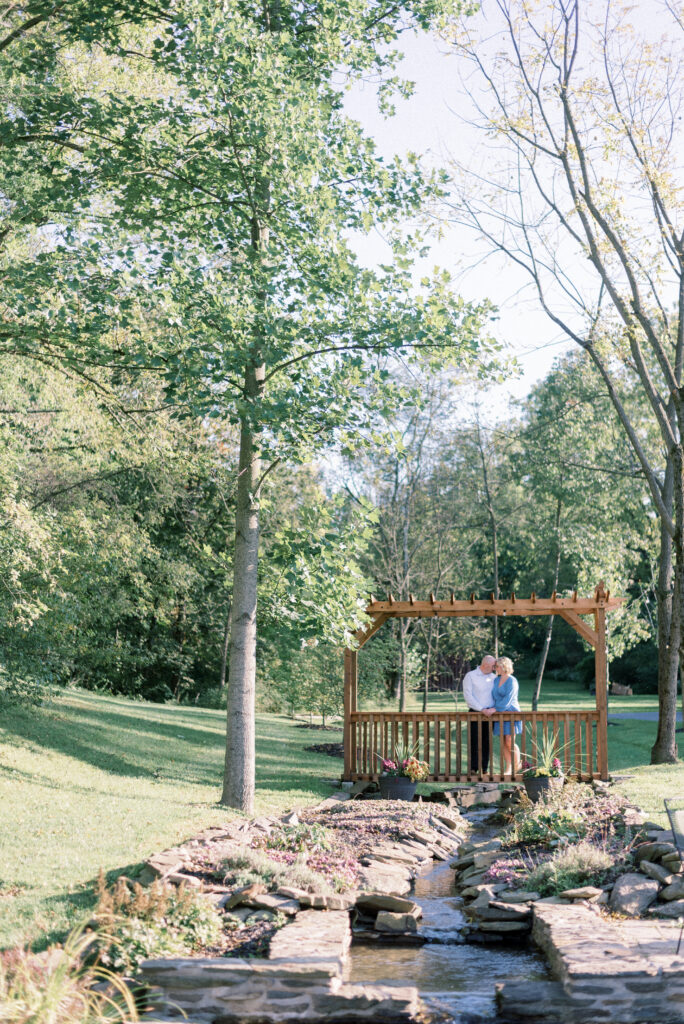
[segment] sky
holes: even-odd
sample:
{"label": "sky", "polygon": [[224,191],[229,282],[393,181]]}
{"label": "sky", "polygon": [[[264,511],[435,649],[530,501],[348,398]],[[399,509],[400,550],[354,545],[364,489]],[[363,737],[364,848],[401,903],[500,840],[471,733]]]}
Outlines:
{"label": "sky", "polygon": [[[345,105],[348,113],[362,124],[367,133],[375,139],[379,151],[385,159],[411,150],[427,161],[443,166],[453,157],[463,156],[463,146],[476,147],[479,141],[477,131],[466,124],[459,112],[460,71],[458,58],[447,51],[445,45],[431,34],[406,34],[401,37],[401,48],[405,55],[397,73],[415,83],[414,95],[407,100],[395,99],[396,116],[388,119],[378,112],[373,84],[357,84],[347,95]],[[521,398],[550,370],[555,358],[574,347],[535,305],[535,297],[522,274],[509,266],[500,256],[481,262],[481,249],[474,235],[465,228],[450,226],[441,240],[433,242],[430,257],[420,269],[421,274],[435,266],[446,268],[455,278],[459,292],[468,300],[477,301],[487,298],[500,310],[492,333],[516,355],[521,371],[519,376],[494,389],[490,396],[498,404],[508,396]],[[359,256],[367,266],[387,259],[387,247],[378,233],[363,241]]]}

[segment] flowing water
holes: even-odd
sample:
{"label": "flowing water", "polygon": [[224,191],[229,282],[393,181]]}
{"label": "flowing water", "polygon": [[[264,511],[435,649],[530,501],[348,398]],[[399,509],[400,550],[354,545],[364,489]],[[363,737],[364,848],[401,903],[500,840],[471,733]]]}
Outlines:
{"label": "flowing water", "polygon": [[424,945],[411,947],[384,945],[373,946],[365,945],[353,946],[347,970],[347,981],[415,985],[424,1001],[438,1019],[456,1024],[478,1024],[497,1021],[495,987],[498,982],[515,979],[543,979],[549,976],[546,961],[523,940],[518,948],[511,944],[505,946],[465,944],[460,932],[465,922],[461,899],[454,894],[454,872],[444,863],[439,863],[416,878],[414,900],[422,906],[423,916],[419,924],[419,932],[429,940]]}

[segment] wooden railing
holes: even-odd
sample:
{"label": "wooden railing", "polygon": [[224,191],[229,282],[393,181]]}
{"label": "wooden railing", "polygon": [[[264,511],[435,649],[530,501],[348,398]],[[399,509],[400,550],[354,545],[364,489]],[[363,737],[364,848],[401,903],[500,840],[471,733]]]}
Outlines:
{"label": "wooden railing", "polygon": [[[599,712],[595,710],[570,710],[566,711],[532,712],[522,711],[495,715],[491,717],[465,712],[409,713],[387,712],[351,712],[345,746],[345,777],[357,780],[376,780],[382,769],[382,758],[392,760],[398,746],[415,748],[417,758],[429,762],[431,770],[430,780],[436,782],[491,781],[519,780],[520,773],[504,774],[503,739],[503,723],[519,722],[523,723],[522,732],[514,737],[524,760],[535,761],[536,749],[544,736],[555,737],[564,773],[582,780],[607,777],[606,749],[601,737],[606,733],[599,725]],[[478,735],[489,732],[491,757],[488,770],[470,771],[471,722],[477,723]],[[499,736],[493,734],[493,725],[499,722]]]}

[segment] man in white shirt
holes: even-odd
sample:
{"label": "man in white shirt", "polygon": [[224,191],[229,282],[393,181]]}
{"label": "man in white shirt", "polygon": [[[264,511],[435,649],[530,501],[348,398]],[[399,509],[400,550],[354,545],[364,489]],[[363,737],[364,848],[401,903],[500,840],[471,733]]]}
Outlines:
{"label": "man in white shirt", "polygon": [[[487,654],[482,657],[480,665],[466,674],[463,680],[462,689],[465,702],[469,710],[487,715],[496,713],[492,701],[493,682],[495,677],[494,667],[496,660],[494,656]],[[470,769],[472,773],[484,772],[488,770],[490,756],[489,729],[486,724],[473,721],[470,725]],[[482,741],[480,759],[480,732]]]}

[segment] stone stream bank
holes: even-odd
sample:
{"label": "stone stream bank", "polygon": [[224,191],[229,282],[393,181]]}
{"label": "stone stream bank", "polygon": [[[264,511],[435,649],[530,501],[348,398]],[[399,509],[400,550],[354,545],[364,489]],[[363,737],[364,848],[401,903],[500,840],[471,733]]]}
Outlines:
{"label": "stone stream bank", "polygon": [[[498,988],[500,1020],[576,1024],[607,1021],[616,1024],[671,1024],[684,1021],[684,958],[674,956],[679,930],[673,918],[679,907],[681,879],[668,834],[654,831],[635,851],[636,868],[604,888],[584,887],[542,900],[539,894],[488,880],[488,868],[500,856],[501,840],[491,829],[476,829],[467,839],[458,806],[382,804],[382,811],[394,807],[403,827],[375,835],[367,831],[370,803],[348,802],[349,793],[340,793],[303,815],[353,825],[358,814],[358,873],[354,888],[340,894],[318,893],[283,885],[271,892],[256,884],[236,889],[208,883],[198,867],[220,861],[257,836],[298,820],[293,815],[212,829],[184,845],[149,859],[146,881],[156,877],[201,888],[215,904],[249,922],[262,914],[288,921],[272,937],[265,959],[212,957],[146,961],[141,974],[158,996],[156,1020],[177,1021],[184,1017],[192,1024],[236,1024],[242,1022],[304,1020],[412,1022],[425,1020],[426,1012],[415,985],[356,983],[345,980],[345,963],[352,940],[377,947],[420,945],[428,937],[420,930],[421,906],[409,897],[414,880],[436,860],[451,864],[465,915],[454,913],[454,941],[528,948],[530,940],[545,952],[554,980],[510,979]],[[495,803],[502,794],[482,787],[483,803]],[[651,920],[626,918],[637,915],[650,912]]]}

